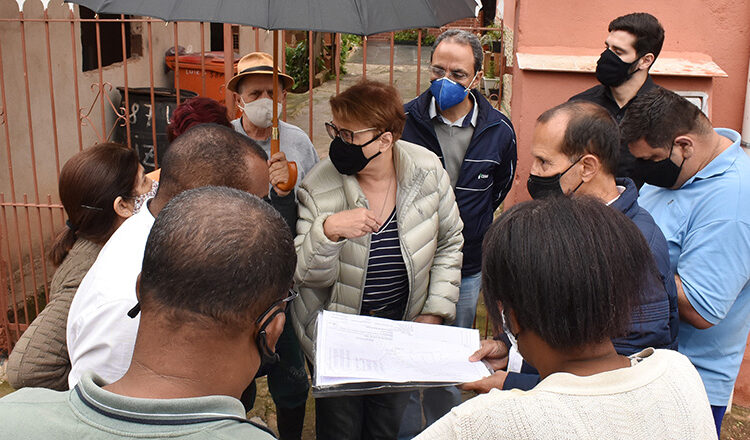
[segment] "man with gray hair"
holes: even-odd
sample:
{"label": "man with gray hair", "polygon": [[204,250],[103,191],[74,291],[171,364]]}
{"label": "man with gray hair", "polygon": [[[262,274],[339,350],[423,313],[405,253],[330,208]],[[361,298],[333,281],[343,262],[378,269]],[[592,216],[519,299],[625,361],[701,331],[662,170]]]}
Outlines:
{"label": "man with gray hair", "polygon": [[[407,116],[402,139],[425,147],[439,156],[450,178],[464,225],[464,257],[459,298],[456,308],[456,326],[468,328],[473,324],[480,287],[481,254],[483,237],[493,220],[493,215],[511,188],[517,159],[515,134],[509,119],[494,108],[476,89],[482,78],[483,51],[477,36],[464,30],[451,29],[439,35],[433,46],[430,65],[431,83],[430,88],[404,106]],[[424,399],[427,404],[424,410],[428,426],[460,402],[460,395],[455,388],[450,387],[451,396],[431,396]],[[421,430],[421,410],[410,404],[402,424],[400,438],[409,438]],[[445,393],[446,388],[425,390],[425,394]]]}

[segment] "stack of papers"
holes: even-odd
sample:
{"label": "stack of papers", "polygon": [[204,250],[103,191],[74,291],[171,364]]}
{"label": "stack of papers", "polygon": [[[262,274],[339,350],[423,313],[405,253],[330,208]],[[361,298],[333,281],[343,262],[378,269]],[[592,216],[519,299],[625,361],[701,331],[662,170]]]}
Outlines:
{"label": "stack of papers", "polygon": [[345,384],[372,383],[456,384],[478,380],[492,374],[482,362],[469,362],[468,358],[480,347],[479,330],[440,325],[433,325],[324,311],[318,317],[317,327],[314,386],[318,389]]}

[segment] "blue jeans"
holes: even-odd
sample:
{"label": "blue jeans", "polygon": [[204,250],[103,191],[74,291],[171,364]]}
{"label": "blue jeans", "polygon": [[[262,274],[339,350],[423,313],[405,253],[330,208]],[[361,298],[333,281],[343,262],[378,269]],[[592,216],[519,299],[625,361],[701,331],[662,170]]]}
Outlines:
{"label": "blue jeans", "polygon": [[[420,395],[419,391],[412,392],[402,420],[398,440],[407,440],[412,438],[461,403],[461,393],[454,385],[449,387],[425,388]],[[459,294],[459,298],[456,308],[456,319],[452,325],[459,327],[472,328],[481,284],[481,272],[462,278]],[[425,426],[422,426],[422,414],[424,410]]]}
{"label": "blue jeans", "polygon": [[456,305],[456,318],[452,326],[466,328],[472,328],[475,316],[481,285],[481,272],[472,275],[464,276],[461,281],[458,301]]}
{"label": "blue jeans", "polygon": [[720,435],[723,418],[726,412],[727,406],[719,406],[711,405],[712,414],[715,422],[718,437],[720,438]]}

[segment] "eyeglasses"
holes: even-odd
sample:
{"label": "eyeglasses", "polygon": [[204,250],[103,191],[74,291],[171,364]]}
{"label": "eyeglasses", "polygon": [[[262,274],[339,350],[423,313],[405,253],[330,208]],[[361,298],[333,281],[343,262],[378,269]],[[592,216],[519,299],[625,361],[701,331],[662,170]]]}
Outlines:
{"label": "eyeglasses", "polygon": [[[257,324],[261,323],[266,316],[270,313],[277,307],[281,305],[287,306],[285,305],[298,297],[299,293],[289,288],[287,296],[281,299],[276,301],[267,309],[257,318],[256,323]],[[285,307],[283,308],[278,311],[284,311]]]}
{"label": "eyeglasses", "polygon": [[[288,294],[285,298],[276,301],[267,309],[260,315],[256,321],[256,325],[262,322],[266,315],[267,315],[274,309],[281,304],[285,305],[298,297],[300,294],[292,289],[289,289]],[[135,306],[126,313],[130,318],[134,318],[140,313],[141,309],[140,302],[137,302]],[[283,312],[285,310],[285,306],[284,309],[280,309],[279,312]],[[270,318],[268,321],[270,322]]]}
{"label": "eyeglasses", "polygon": [[364,132],[375,130],[378,130],[375,127],[354,131],[347,129],[340,129],[331,122],[326,122],[325,125],[328,135],[333,139],[340,137],[344,142],[352,144],[354,143],[354,135]]}
{"label": "eyeglasses", "polygon": [[446,72],[448,74],[447,76],[454,81],[458,82],[462,82],[468,78],[468,74],[462,71],[447,71],[443,68],[435,65],[431,65],[430,68],[433,75],[439,78],[442,78],[446,76]]}

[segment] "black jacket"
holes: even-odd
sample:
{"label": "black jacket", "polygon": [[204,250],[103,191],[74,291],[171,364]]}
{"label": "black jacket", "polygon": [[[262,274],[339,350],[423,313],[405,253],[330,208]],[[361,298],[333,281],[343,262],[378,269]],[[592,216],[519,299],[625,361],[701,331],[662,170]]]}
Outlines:
{"label": "black jacket", "polygon": [[[483,237],[493,220],[493,213],[502,202],[511,188],[517,159],[515,134],[510,120],[496,109],[476,90],[471,90],[478,105],[478,116],[474,133],[466,152],[455,187],[456,200],[464,225],[463,234],[465,242],[462,275],[465,276],[477,273],[481,270],[481,251]],[[405,105],[407,116],[406,123],[402,135],[402,139],[425,147],[435,153],[445,165],[442,151],[429,115],[429,111],[432,95],[429,89]]]}
{"label": "black jacket", "polygon": [[[615,120],[619,124],[623,118],[630,104],[635,98],[627,103],[621,108],[617,103],[614,98],[609,87],[600,84],[589,89],[570,98],[570,101],[581,100],[592,102],[602,106],[606,109]],[[616,177],[628,177],[633,179],[638,189],[642,186],[644,182],[638,179],[634,174],[635,158],[630,152],[627,144],[622,144],[616,172]],[[646,80],[636,94],[636,97],[658,86],[653,81],[649,75]]]}

